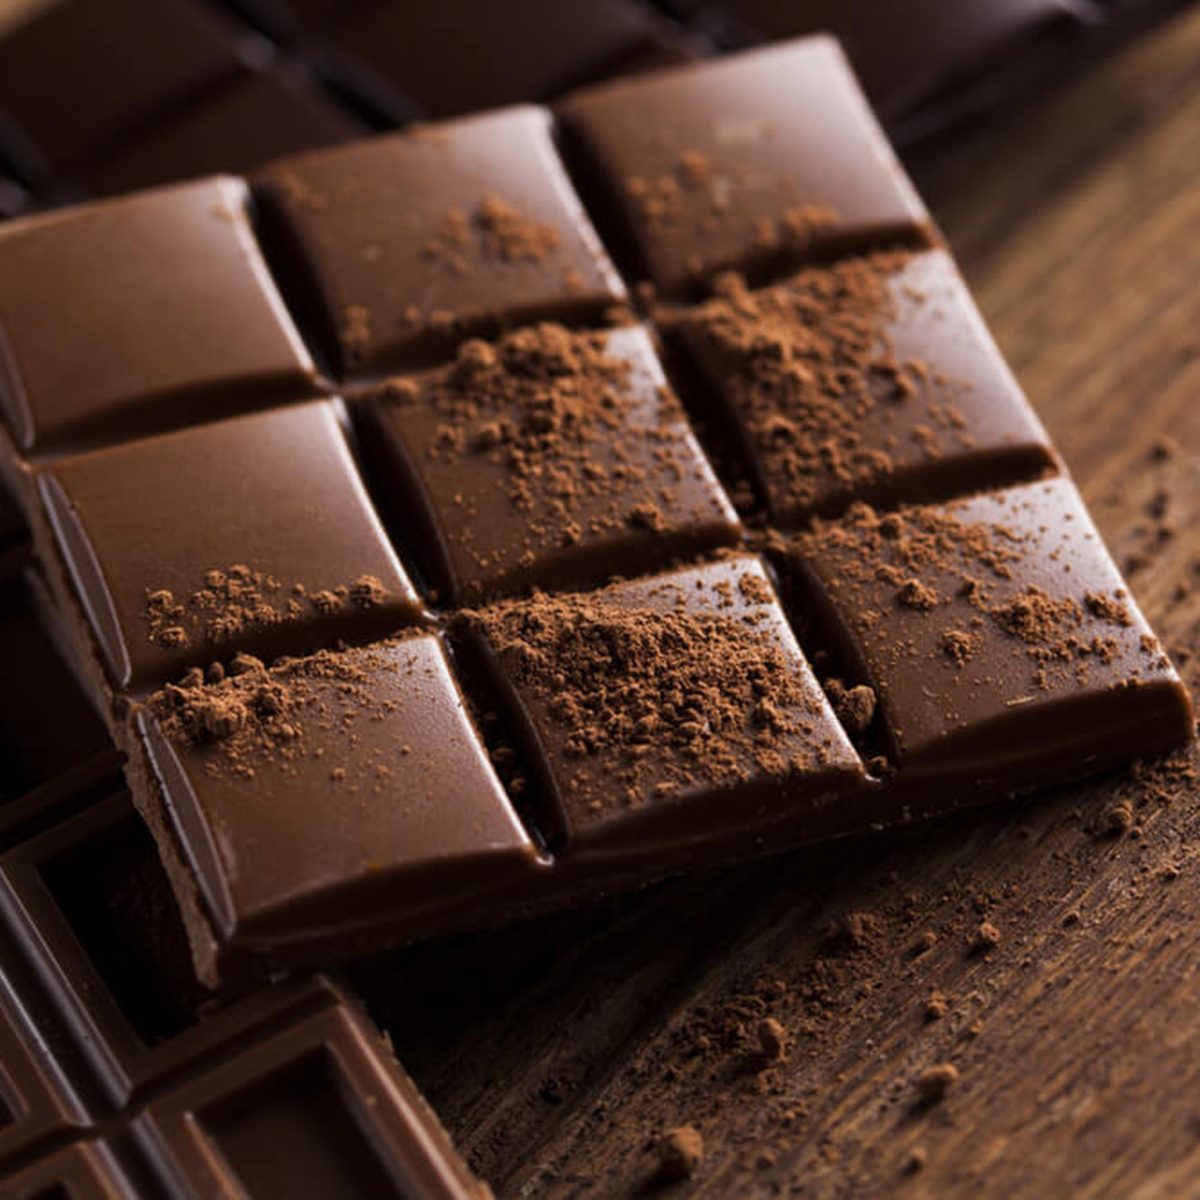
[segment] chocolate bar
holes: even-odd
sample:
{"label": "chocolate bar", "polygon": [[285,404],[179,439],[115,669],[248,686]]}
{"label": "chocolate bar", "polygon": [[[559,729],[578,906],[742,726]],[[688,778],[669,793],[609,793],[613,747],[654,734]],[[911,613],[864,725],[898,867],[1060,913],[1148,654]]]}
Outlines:
{"label": "chocolate bar", "polygon": [[805,34],[831,31],[842,39],[894,138],[913,141],[992,108],[1005,111],[1149,21],[1145,10],[1168,11],[1181,0],[1097,5],[1089,0],[983,0],[969,5],[930,0],[911,5],[901,29],[880,3],[833,4],[820,0],[783,4],[759,0],[582,0],[525,0],[517,6],[465,0],[422,6],[377,0],[116,0],[100,8],[86,0],[11,0],[0,20],[0,178],[9,173],[35,196],[0,185],[0,219],[33,204],[55,204],[218,172],[244,173],[282,155],[352,138],[369,126],[383,129],[523,102],[552,102],[578,86]]}
{"label": "chocolate bar", "polygon": [[721,43],[738,46],[829,31],[841,40],[869,97],[886,119],[906,115],[969,76],[983,74],[1006,59],[1019,59],[1033,44],[1062,35],[1073,34],[1100,15],[1089,0],[982,0],[965,6],[952,0],[923,0],[907,5],[902,23],[885,1],[865,0],[850,4],[813,0],[792,3],[773,0],[670,0],[669,7],[686,9],[689,19],[709,30]]}
{"label": "chocolate bar", "polygon": [[67,1197],[71,1200],[133,1200],[137,1195],[133,1184],[105,1142],[97,1140],[71,1145],[7,1177],[4,1181],[5,1194],[15,1200],[42,1200],[46,1197]]}
{"label": "chocolate bar", "polygon": [[[372,947],[503,920],[673,873],[1054,785],[1186,739],[1191,701],[1134,603],[831,40],[815,39],[586,89],[550,112],[521,107],[286,158],[244,182],[218,178],[10,223],[1,232],[0,316],[11,365],[0,391],[13,442],[5,470],[28,515],[66,639],[123,752],[135,804],[155,836],[203,980],[360,955]],[[137,1055],[108,1068],[110,1093],[137,1091]],[[72,354],[63,353],[64,313],[75,313]]]}
{"label": "chocolate bar", "polygon": [[223,1195],[275,1196],[285,1191],[334,1196],[416,1195],[459,1199],[484,1194],[455,1155],[438,1123],[352,998],[326,979],[299,977],[268,984],[248,979],[214,998],[194,978],[182,923],[151,839],[125,794],[117,793],[0,857],[0,943],[5,951],[0,983],[0,1039],[4,1045],[5,1102],[12,1117],[0,1133],[0,1189],[7,1195],[42,1197],[53,1184],[82,1196]]}
{"label": "chocolate bar", "polygon": [[695,53],[681,34],[649,6],[632,0],[525,0],[521,5],[486,5],[474,0],[449,0],[448,4],[419,7],[391,4],[365,6],[325,28],[327,70],[374,99],[379,108],[400,122],[416,113],[438,118],[527,101],[549,101],[580,85],[647,67],[688,61]]}
{"label": "chocolate bar", "polygon": [[21,680],[21,686],[0,689],[0,852],[90,797],[104,793],[119,776],[121,763],[103,723],[66,660],[69,654],[58,633],[56,621],[45,619],[43,591],[33,576],[20,574],[29,552],[18,544],[0,555],[0,562],[7,557],[7,577],[0,581],[0,650],[13,680]]}

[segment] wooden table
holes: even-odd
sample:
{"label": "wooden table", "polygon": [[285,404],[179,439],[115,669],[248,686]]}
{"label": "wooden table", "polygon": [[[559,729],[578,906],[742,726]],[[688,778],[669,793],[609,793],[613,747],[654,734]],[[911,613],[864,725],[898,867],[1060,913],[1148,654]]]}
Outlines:
{"label": "wooden table", "polygon": [[[680,882],[584,912],[401,957],[393,972],[401,996],[382,1010],[398,1050],[475,1166],[501,1197],[624,1196],[646,1190],[655,1135],[686,1122],[702,1131],[707,1152],[696,1176],[659,1194],[713,1197],[1200,1197],[1200,795],[1191,754],[1120,778],[915,830],[792,854],[776,861]],[[1066,457],[1119,561],[1132,566],[1134,591],[1194,686],[1200,680],[1200,11],[1196,7],[1016,124],[921,168],[922,183],[999,339]],[[943,1061],[960,1073],[941,1102],[919,1105],[915,1079]],[[768,1064],[760,1050],[758,1028],[771,1015],[787,1030],[786,1059]],[[977,939],[986,920],[1002,937],[989,951]]]}

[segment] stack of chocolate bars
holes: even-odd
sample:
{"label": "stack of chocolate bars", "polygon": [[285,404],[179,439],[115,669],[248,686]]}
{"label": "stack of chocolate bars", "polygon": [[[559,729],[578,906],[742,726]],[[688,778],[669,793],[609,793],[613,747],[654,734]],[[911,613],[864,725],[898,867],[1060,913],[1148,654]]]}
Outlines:
{"label": "stack of chocolate bars", "polygon": [[[244,176],[220,175],[9,221],[0,227],[0,471],[14,504],[4,520],[0,641],[13,665],[0,698],[5,794],[0,813],[0,1117],[5,1196],[467,1196],[482,1193],[352,995],[317,971],[401,943],[508,921],[672,875],[1056,786],[1186,741],[1194,726],[1189,696],[1106,551],[1061,461],[1008,369],[833,39],[817,36],[575,90],[550,107],[514,106],[284,157]],[[34,145],[73,160],[75,122],[46,112]]]}

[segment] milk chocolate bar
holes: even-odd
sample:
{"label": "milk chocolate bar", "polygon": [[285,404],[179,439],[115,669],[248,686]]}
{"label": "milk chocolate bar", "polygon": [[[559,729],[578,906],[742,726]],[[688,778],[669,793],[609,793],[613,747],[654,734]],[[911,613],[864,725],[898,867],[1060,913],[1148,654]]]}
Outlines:
{"label": "milk chocolate bar", "polygon": [[[0,232],[0,315],[7,350],[0,399],[11,441],[4,468],[29,517],[63,634],[127,761],[127,777],[184,913],[195,967],[208,984],[260,968],[322,963],[387,944],[500,921],[677,872],[1051,786],[1184,741],[1193,726],[1190,699],[1134,602],[832,41],[818,38],[587,88],[550,111],[524,106],[294,156],[241,181],[220,177],[9,223]],[[137,1093],[141,1059],[132,1051],[104,1068],[110,1094]],[[14,914],[33,885],[12,883]]]}

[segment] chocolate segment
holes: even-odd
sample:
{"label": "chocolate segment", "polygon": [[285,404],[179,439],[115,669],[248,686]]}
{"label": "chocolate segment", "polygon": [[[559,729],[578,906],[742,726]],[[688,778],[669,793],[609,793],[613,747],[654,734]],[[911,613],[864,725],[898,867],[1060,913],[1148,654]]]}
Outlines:
{"label": "chocolate segment", "polygon": [[336,637],[379,635],[420,615],[416,595],[386,538],[363,487],[331,401],[316,401],[169,434],[61,461],[40,475],[39,487],[61,555],[88,618],[112,685],[119,689],[146,687],[243,651],[278,654],[325,643]]}
{"label": "chocolate segment", "polygon": [[455,364],[417,379],[392,381],[360,407],[364,446],[375,448],[379,491],[392,496],[392,522],[398,537],[413,546],[441,602],[453,604],[538,587],[577,587],[662,564],[668,559],[735,540],[740,527],[668,386],[645,329],[629,328],[606,334],[576,333],[547,325],[508,334],[496,346],[474,340],[461,346]]}
{"label": "chocolate segment", "polygon": [[492,670],[519,713],[536,777],[548,804],[542,818],[562,855],[666,855],[686,846],[777,820],[809,801],[843,799],[865,780],[862,766],[809,670],[757,558],[738,555],[716,564],[611,586],[599,592],[502,604],[472,616]]}
{"label": "chocolate segment", "polygon": [[85,1123],[87,1114],[54,1063],[49,1060],[39,1045],[32,1025],[11,994],[6,979],[0,975],[0,1061],[3,1065],[3,1106],[0,1111],[5,1119],[0,1125],[0,1173],[34,1153],[38,1144],[54,1138],[62,1140]]}
{"label": "chocolate segment", "polygon": [[246,71],[214,91],[205,94],[127,146],[105,157],[100,165],[86,173],[85,185],[94,195],[122,192],[215,172],[247,172],[281,156],[350,139],[363,133],[362,124],[341,108],[326,100],[312,84],[283,70],[257,72]]}
{"label": "chocolate segment", "polygon": [[628,0],[523,0],[518,4],[482,4],[475,0],[447,0],[439,4],[419,5],[373,4],[334,29],[330,39],[342,57],[343,69],[368,76],[362,83],[393,112],[416,103],[428,116],[441,117],[533,100],[549,100],[573,88],[619,72],[622,66],[651,53],[686,55],[681,42],[648,7]]}
{"label": "chocolate segment", "polygon": [[770,271],[810,256],[894,242],[920,243],[928,239],[928,216],[879,130],[835,42],[814,38],[584,91],[564,100],[558,108],[586,169],[611,208],[608,223],[633,242],[635,263],[665,295],[688,294],[719,270]]}
{"label": "chocolate segment", "polygon": [[283,1196],[360,1197],[419,1197],[426,1200],[466,1200],[486,1194],[457,1159],[435,1116],[391,1057],[382,1040],[352,1003],[345,1000],[226,1060],[148,1107],[135,1126],[171,1194],[238,1195],[257,1200]]}
{"label": "chocolate segment", "polygon": [[23,451],[58,450],[87,439],[115,440],[227,414],[312,391],[315,372],[262,261],[245,213],[246,185],[239,180],[218,178],[51,214],[17,220],[0,227],[0,404]]}
{"label": "chocolate segment", "polygon": [[138,722],[151,767],[199,886],[207,914],[223,943],[286,946],[289,941],[345,938],[388,917],[405,921],[413,932],[461,906],[480,907],[498,886],[520,880],[535,864],[536,854],[492,770],[437,636],[423,633],[351,650],[331,651],[266,667],[254,661],[236,660],[233,673],[218,684],[198,680],[154,695]]}
{"label": "chocolate segment", "polygon": [[1063,780],[1185,740],[1192,730],[1187,694],[1127,590],[1070,480],[1057,479],[947,504],[879,513],[863,505],[788,542],[785,557],[853,672],[850,683],[870,685],[877,697],[883,736],[902,780],[932,788],[939,778],[968,779],[980,788],[1032,786],[1037,780]]}
{"label": "chocolate segment", "polygon": [[739,278],[725,278],[719,297],[684,315],[673,328],[715,408],[717,425],[731,429],[743,450],[762,498],[775,520],[790,523],[816,512],[837,510],[856,498],[888,503],[960,494],[1046,473],[1054,469],[1054,456],[1045,433],[992,340],[950,258],[945,253],[892,251],[809,269],[777,287],[751,292]]}
{"label": "chocolate segment", "polygon": [[25,976],[18,989],[71,1085],[99,1105],[120,1106],[217,1051],[221,1044],[277,1017],[301,1003],[292,983],[218,1004],[195,978],[185,929],[153,841],[125,793],[117,793],[0,857],[0,920],[17,952],[6,965],[11,977],[22,964]]}
{"label": "chocolate segment", "polygon": [[0,850],[14,843],[57,814],[108,787],[119,776],[121,760],[113,748],[104,725],[66,659],[61,637],[50,625],[32,578],[19,575],[0,582],[0,661],[4,661],[10,685],[0,689]]}
{"label": "chocolate segment", "polygon": [[6,1178],[3,1183],[5,1196],[10,1200],[137,1200],[139,1194],[120,1168],[104,1142],[84,1142],[66,1148]]}
{"label": "chocolate segment", "polygon": [[232,30],[204,4],[186,0],[106,0],[103,4],[69,0],[45,6],[0,40],[0,147],[33,179],[73,165],[157,115],[170,104],[237,69],[239,48]]}
{"label": "chocolate segment", "polygon": [[961,73],[979,68],[986,59],[1018,51],[1020,39],[1044,33],[1058,24],[1076,23],[1092,15],[1087,5],[1065,0],[975,0],[967,5],[954,0],[916,0],[907,4],[900,22],[888,0],[857,0],[850,4],[835,0],[723,0],[707,9],[721,9],[759,34],[774,40],[830,31],[841,41],[867,93],[885,114],[907,110]]}
{"label": "chocolate segment", "polygon": [[275,262],[297,306],[339,376],[428,363],[447,355],[458,341],[543,317],[570,322],[594,320],[625,295],[553,149],[548,113],[532,108],[517,108],[292,158],[264,170],[255,178]]}

